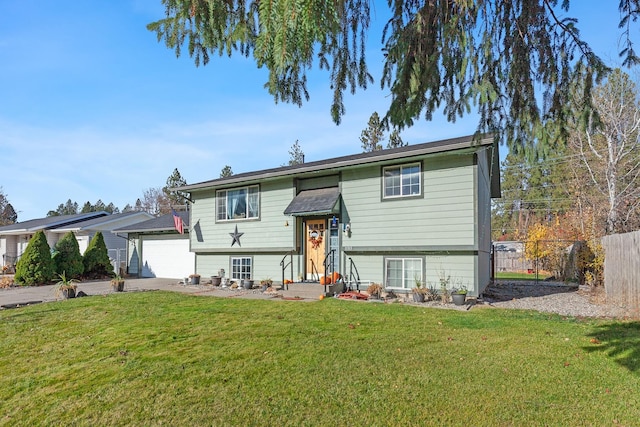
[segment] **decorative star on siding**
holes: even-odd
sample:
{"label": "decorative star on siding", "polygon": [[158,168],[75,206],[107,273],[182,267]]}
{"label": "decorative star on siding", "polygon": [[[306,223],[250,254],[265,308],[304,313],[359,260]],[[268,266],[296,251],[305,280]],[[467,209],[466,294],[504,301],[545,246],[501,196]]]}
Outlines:
{"label": "decorative star on siding", "polygon": [[240,237],[245,233],[239,233],[238,230],[237,225],[235,226],[235,230],[233,233],[229,233],[229,234],[232,238],[232,242],[231,246],[233,247],[236,242],[237,242],[240,247],[241,247]]}

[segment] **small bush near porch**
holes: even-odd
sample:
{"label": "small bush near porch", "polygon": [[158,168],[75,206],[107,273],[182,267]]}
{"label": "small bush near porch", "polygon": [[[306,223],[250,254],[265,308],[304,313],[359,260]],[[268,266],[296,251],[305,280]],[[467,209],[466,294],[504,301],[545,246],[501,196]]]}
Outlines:
{"label": "small bush near porch", "polygon": [[361,303],[328,299],[312,303],[223,299],[158,292],[142,292],[83,298],[0,312],[0,387],[1,425],[327,425],[635,425],[640,417],[640,323],[584,320],[528,312],[478,308],[465,312],[389,304]]}

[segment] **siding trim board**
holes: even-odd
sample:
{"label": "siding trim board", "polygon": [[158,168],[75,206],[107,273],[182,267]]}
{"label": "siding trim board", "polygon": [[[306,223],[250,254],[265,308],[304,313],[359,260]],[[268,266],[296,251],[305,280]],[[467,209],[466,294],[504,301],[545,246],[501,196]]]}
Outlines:
{"label": "siding trim board", "polygon": [[282,254],[289,253],[294,250],[294,255],[298,254],[297,253],[294,247],[289,247],[263,248],[234,248],[232,249],[198,249],[195,254],[206,254],[227,255],[231,256],[235,255],[258,254]]}
{"label": "siding trim board", "polygon": [[391,252],[395,253],[402,252],[406,253],[415,252],[420,252],[447,253],[454,252],[458,253],[462,252],[473,253],[478,253],[478,248],[473,245],[457,245],[453,246],[439,245],[424,245],[422,246],[343,246],[342,248],[345,253],[364,253],[368,252],[383,253],[387,253]]}

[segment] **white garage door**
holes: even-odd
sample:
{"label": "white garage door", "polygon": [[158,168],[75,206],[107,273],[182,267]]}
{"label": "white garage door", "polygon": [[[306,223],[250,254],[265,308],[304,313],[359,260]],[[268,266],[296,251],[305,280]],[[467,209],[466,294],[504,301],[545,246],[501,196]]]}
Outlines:
{"label": "white garage door", "polygon": [[194,272],[195,264],[195,254],[189,251],[189,239],[174,239],[170,240],[164,239],[162,240],[143,240],[142,245],[142,256],[143,262],[142,273],[142,277],[174,278],[176,279],[183,278]]}

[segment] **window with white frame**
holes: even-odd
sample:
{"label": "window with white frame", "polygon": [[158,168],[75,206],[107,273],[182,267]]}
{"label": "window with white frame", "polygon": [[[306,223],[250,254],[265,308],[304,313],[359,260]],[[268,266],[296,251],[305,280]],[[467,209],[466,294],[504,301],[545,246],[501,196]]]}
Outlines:
{"label": "window with white frame", "polygon": [[416,286],[416,281],[423,283],[423,259],[419,258],[386,258],[385,262],[386,288],[408,290]]}
{"label": "window with white frame", "polygon": [[417,196],[421,194],[421,168],[419,163],[389,167],[383,168],[383,190],[384,198],[392,198],[412,196]]}
{"label": "window with white frame", "polygon": [[240,280],[247,279],[251,279],[252,275],[252,257],[232,257],[231,260],[231,279]]}
{"label": "window with white frame", "polygon": [[243,187],[227,190],[219,190],[216,194],[216,217],[217,221],[256,219],[259,217],[259,185]]}

